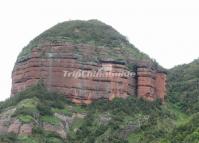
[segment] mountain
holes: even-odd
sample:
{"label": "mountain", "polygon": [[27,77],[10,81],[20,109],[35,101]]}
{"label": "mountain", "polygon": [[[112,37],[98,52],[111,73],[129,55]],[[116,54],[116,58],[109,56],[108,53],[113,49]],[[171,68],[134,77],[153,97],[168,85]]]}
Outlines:
{"label": "mountain", "polygon": [[129,96],[138,96],[152,101],[158,98],[164,101],[166,90],[166,75],[165,71],[158,63],[151,59],[145,54],[141,52],[131,44],[130,44],[126,38],[110,26],[96,20],[82,21],[76,20],[59,23],[41,34],[31,41],[22,51],[19,55],[14,67],[12,74],[12,96],[14,96],[18,93],[38,83],[41,79],[48,90],[62,93],[65,96],[72,101],[78,104],[88,104],[99,99],[104,99],[111,100],[117,97],[126,98]]}
{"label": "mountain", "polygon": [[175,106],[181,113],[185,113],[189,117],[188,121],[186,117],[182,117],[184,123],[178,127],[174,129],[173,130],[169,138],[173,142],[197,143],[199,140],[199,59],[197,59],[192,62],[188,64],[185,64],[177,66],[171,69],[170,70],[168,74],[168,102],[169,102]]}
{"label": "mountain", "polygon": [[[43,33],[31,41],[22,51],[18,57],[12,75],[12,96],[5,101],[0,103],[0,142],[3,143],[107,143],[198,143],[199,139],[198,87],[197,85],[199,65],[198,59],[189,64],[178,66],[166,71],[159,65],[137,49],[123,36],[111,27],[97,20],[91,20],[87,21],[69,21],[58,24]],[[77,70],[98,71],[99,69],[109,73],[114,73],[128,71],[134,74],[130,77],[95,78],[81,77],[69,77],[65,78],[63,71],[67,70],[68,72]],[[166,92],[166,73],[168,78]]]}
{"label": "mountain", "polygon": [[187,113],[194,113],[199,111],[199,59],[197,59],[192,62],[191,63],[177,66],[171,69],[168,75],[169,85],[169,100],[173,103],[177,103],[181,110]]}

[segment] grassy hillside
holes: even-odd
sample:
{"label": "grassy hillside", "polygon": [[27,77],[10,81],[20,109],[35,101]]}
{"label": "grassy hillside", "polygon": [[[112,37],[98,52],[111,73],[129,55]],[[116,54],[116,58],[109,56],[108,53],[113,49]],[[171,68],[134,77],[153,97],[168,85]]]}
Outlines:
{"label": "grassy hillside", "polygon": [[[152,102],[148,102],[134,97],[130,97],[126,100],[122,99],[116,99],[111,102],[105,100],[101,100],[87,106],[83,105],[82,106],[73,104],[61,95],[54,93],[48,92],[42,84],[38,84],[15,96],[0,104],[1,115],[14,108],[16,109],[14,113],[11,116],[16,119],[25,124],[29,123],[33,123],[33,134],[30,136],[18,135],[9,133],[0,136],[0,141],[7,143],[50,143],[89,143],[93,142],[98,143],[141,143],[157,142],[162,143],[173,143],[173,141],[184,139],[185,134],[189,136],[186,140],[192,139],[192,136],[197,136],[198,127],[196,126],[192,127],[193,123],[198,121],[198,115],[196,114],[193,119],[182,112],[173,104],[169,103],[161,104],[160,101]],[[43,129],[41,124],[48,123],[56,127],[61,122],[60,119],[55,116],[56,113],[68,118],[78,114],[70,124],[68,129],[66,129],[67,135],[67,139],[63,139],[60,135],[55,132],[50,132]],[[184,136],[178,136],[182,132]],[[86,116],[83,118],[78,116]]]}
{"label": "grassy hillside", "polygon": [[[135,61],[138,60],[150,60],[149,56],[141,52],[127,40],[125,36],[122,35],[118,32],[112,27],[108,25],[97,20],[89,20],[87,21],[75,20],[73,21],[68,21],[60,23],[56,25],[45,31],[38,36],[34,39],[25,47],[23,49],[19,55],[18,60],[28,57],[31,52],[32,48],[37,48],[47,43],[54,44],[60,43],[62,44],[66,42],[68,43],[77,44],[86,44],[91,45],[95,48],[98,49],[96,48],[106,49],[106,53],[96,53],[96,58],[101,58],[102,55],[106,56],[103,58],[112,58],[116,60],[124,61],[126,62],[128,58],[134,59]],[[75,53],[78,54],[82,54],[80,53]]]}
{"label": "grassy hillside", "polygon": [[192,63],[178,66],[171,69],[168,75],[168,79],[169,93],[168,92],[169,101],[177,105],[183,112],[190,113],[190,114],[195,113],[199,111],[199,59],[195,59]]}

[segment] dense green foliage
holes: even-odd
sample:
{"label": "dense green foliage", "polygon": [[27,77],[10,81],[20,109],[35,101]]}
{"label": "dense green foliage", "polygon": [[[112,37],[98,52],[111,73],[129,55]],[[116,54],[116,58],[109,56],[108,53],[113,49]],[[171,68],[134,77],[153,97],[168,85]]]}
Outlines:
{"label": "dense green foliage", "polygon": [[49,40],[54,42],[58,42],[62,40],[65,41],[71,40],[72,41],[78,43],[91,43],[93,42],[98,45],[105,46],[113,46],[115,47],[123,43],[126,44],[128,44],[128,42],[125,37],[120,34],[110,26],[107,25],[99,21],[95,20],[83,21],[78,20],[74,21],[69,21],[58,24],[50,29],[46,31],[40,35],[35,39],[35,41],[40,40]]}
{"label": "dense green foliage", "polygon": [[[151,133],[146,132],[146,134],[150,135],[155,132],[158,133],[160,129],[155,129],[155,127],[158,123],[158,120],[162,120],[166,118],[174,118],[175,115],[170,114],[169,111],[162,107],[160,101],[157,101],[153,103],[142,100],[135,97],[130,97],[127,99],[115,99],[111,102],[105,101],[104,100],[96,102],[87,107],[88,114],[87,118],[83,122],[76,133],[70,134],[72,136],[69,136],[70,141],[75,143],[82,142],[88,143],[92,142],[119,143],[129,143],[128,136],[135,132],[136,133],[140,134],[140,132],[148,131],[148,130],[152,129]],[[156,134],[157,138],[154,140],[158,140],[158,137],[161,137],[161,134]],[[146,142],[150,141],[154,139],[149,137]]]}
{"label": "dense green foliage", "polygon": [[[127,62],[127,58],[130,57],[134,59],[135,60],[145,59],[150,60],[150,58],[145,54],[141,52],[131,44],[129,42],[126,38],[126,37],[122,35],[113,28],[110,26],[97,20],[82,21],[78,20],[73,20],[75,21],[68,21],[61,23],[58,24],[47,30],[31,41],[22,51],[18,57],[18,60],[26,58],[30,54],[32,49],[35,48],[39,47],[44,44],[46,43],[50,44],[49,43],[53,44],[62,43],[66,42],[76,44],[87,44],[92,45],[93,48],[95,48],[96,54],[95,54],[93,59],[89,59],[92,57],[81,57],[81,52],[75,51],[74,49],[74,53],[81,62],[85,60],[85,59],[90,62],[100,61],[98,60],[101,58],[112,58],[116,60]],[[104,48],[106,52],[102,54],[98,53],[98,49],[102,49]]]}
{"label": "dense green foliage", "polygon": [[177,128],[173,130],[172,135],[170,141],[171,139],[171,143],[177,143],[175,142],[184,143],[198,143],[199,141],[199,113],[193,115],[191,120],[188,123],[184,124]]}
{"label": "dense green foliage", "polygon": [[120,34],[110,26],[107,25],[101,22],[96,20],[92,20],[86,21],[74,20],[76,21],[69,21],[57,24],[48,30],[44,32],[33,40],[30,43],[23,51],[20,55],[26,54],[33,48],[38,46],[39,43],[46,42],[58,43],[61,42],[85,43],[95,44],[100,46],[104,46],[115,47],[121,46],[121,44],[129,44],[126,38]]}
{"label": "dense green foliage", "polygon": [[170,70],[168,77],[169,87],[168,85],[169,91],[169,101],[170,101],[175,104],[177,104],[182,111],[192,114],[193,113],[195,113],[199,111],[199,59],[195,60],[190,64],[186,64],[175,67]]}

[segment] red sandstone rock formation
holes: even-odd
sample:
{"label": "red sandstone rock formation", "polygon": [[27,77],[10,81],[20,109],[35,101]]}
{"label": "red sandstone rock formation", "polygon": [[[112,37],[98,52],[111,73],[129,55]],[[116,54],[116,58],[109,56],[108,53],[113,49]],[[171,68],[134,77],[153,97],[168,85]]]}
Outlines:
{"label": "red sandstone rock formation", "polygon": [[[40,48],[36,48],[32,50],[32,54],[24,59],[17,61],[12,74],[12,95],[24,90],[28,87],[37,83],[41,78],[44,82],[44,83],[49,90],[57,91],[62,93],[76,103],[84,103],[89,104],[92,100],[102,99],[102,98],[111,100],[116,97],[120,97],[125,98],[131,95],[135,95],[136,88],[134,74],[130,76],[102,76],[106,75],[118,73],[127,73],[128,71],[127,67],[122,63],[109,60],[104,60],[99,63],[93,62],[84,62],[84,60],[80,61],[77,58],[77,56],[81,56],[88,57],[96,54],[93,47],[89,46],[82,45],[78,46],[76,45],[67,44],[63,45],[46,45]],[[65,73],[74,73],[80,70],[84,72],[99,73],[103,73],[103,75],[99,75],[97,76],[75,77],[79,75],[75,74],[65,75]],[[73,51],[79,51],[82,55],[76,55]]]}
{"label": "red sandstone rock formation", "polygon": [[19,135],[31,135],[32,134],[32,130],[33,126],[32,124],[23,124],[20,128]]}
{"label": "red sandstone rock formation", "polygon": [[142,67],[138,67],[137,72],[137,91],[138,97],[142,97],[143,98],[152,101],[158,98],[164,101],[164,98],[166,94],[166,74],[163,72],[159,72],[161,71],[154,70],[150,67],[144,66],[146,67],[140,66]]}
{"label": "red sandstone rock formation", "polygon": [[[109,59],[101,60],[101,62],[94,62],[88,59],[94,59],[94,55],[99,53],[103,56],[104,51],[96,51],[94,47],[87,45],[77,45],[65,43],[60,45],[44,45],[39,48],[34,48],[29,56],[21,59],[17,61],[12,74],[12,96],[19,92],[24,90],[28,87],[35,84],[42,79],[44,83],[49,90],[56,91],[63,93],[65,96],[69,98],[74,102],[79,104],[83,103],[90,104],[93,100],[102,99],[107,99],[111,100],[116,97],[120,97],[125,98],[130,95],[135,96],[137,92],[138,97],[142,97],[148,100],[152,101],[158,98],[164,99],[165,94],[166,90],[165,87],[166,79],[166,75],[158,70],[153,68],[149,65],[138,64],[137,73],[133,73],[129,76],[113,76],[113,74],[117,74],[126,73],[130,72],[125,64],[126,63],[118,62]],[[86,76],[82,74],[79,76],[80,73],[87,73]],[[89,77],[88,74],[90,71],[91,75]],[[137,74],[137,77],[133,76],[135,74]],[[78,50],[78,53],[74,52]],[[85,61],[85,56],[87,58]]]}
{"label": "red sandstone rock formation", "polygon": [[[157,69],[160,67],[154,63],[149,57],[137,49],[122,35],[110,26],[109,26],[104,23],[97,20],[90,20],[88,21],[71,21],[60,23],[44,32],[31,41],[21,52],[15,65],[12,75],[12,96],[19,92],[24,90],[32,85],[36,84],[39,80],[43,80],[46,87],[50,90],[57,91],[62,93],[76,103],[83,103],[90,104],[93,100],[102,99],[100,98],[111,100],[116,97],[126,98],[130,95],[133,96],[137,95],[148,100],[153,100],[157,98],[163,99],[165,95],[165,83],[166,77],[164,73]],[[81,72],[91,74],[91,76],[79,76]],[[120,75],[123,73],[131,72],[134,71],[130,76]],[[100,75],[102,71],[105,76]],[[118,74],[121,76],[112,76]]]}

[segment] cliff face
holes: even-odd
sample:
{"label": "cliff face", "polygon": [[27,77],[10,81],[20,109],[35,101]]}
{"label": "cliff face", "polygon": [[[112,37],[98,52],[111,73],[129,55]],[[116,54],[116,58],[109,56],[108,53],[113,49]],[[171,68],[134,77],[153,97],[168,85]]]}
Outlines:
{"label": "cliff face", "polygon": [[[151,100],[158,98],[164,99],[165,93],[165,85],[166,77],[164,73],[153,67],[153,63],[149,57],[142,53],[126,41],[123,36],[122,36],[109,26],[102,23],[90,22],[75,22],[74,26],[71,28],[71,23],[66,23],[60,24],[45,32],[35,39],[25,48],[19,56],[12,73],[12,96],[19,92],[24,90],[28,87],[35,84],[41,79],[49,90],[57,91],[62,93],[76,103],[84,103],[88,104],[97,99],[106,99],[111,100],[116,97],[120,97],[125,98],[129,96],[135,96],[137,95],[146,99]],[[141,68],[139,64],[140,61],[146,61],[150,65]],[[74,38],[79,41],[83,40],[83,43],[79,43],[70,40]],[[92,44],[89,40],[93,37],[97,37],[91,40],[98,44]],[[60,41],[60,36],[63,36],[63,32],[66,36]],[[90,27],[94,27],[94,29],[88,29],[87,23]],[[90,30],[92,30],[93,34],[89,35]],[[71,39],[68,41],[62,41],[64,39]],[[70,36],[68,31],[73,32]],[[108,31],[110,32],[108,34],[104,33]],[[65,28],[60,30],[60,27]],[[96,29],[100,29],[97,32]],[[52,38],[55,40],[52,42]]]}
{"label": "cliff face", "polygon": [[[77,46],[69,44],[63,45],[47,45],[41,48],[34,49],[30,57],[17,62],[13,71],[12,77],[13,81],[12,91],[12,95],[24,90],[28,87],[37,83],[41,78],[44,82],[44,83],[49,90],[53,90],[58,91],[62,93],[69,98],[71,98],[74,102],[79,103],[89,103],[93,100],[105,98],[106,99],[112,99],[115,97],[121,97],[125,98],[130,95],[135,95],[135,82],[134,73],[129,76],[114,76],[110,75],[116,73],[128,73],[127,67],[122,63],[111,61],[102,61],[99,63],[94,63],[82,62],[78,61],[74,54],[73,54],[75,50],[81,50],[81,54],[84,55],[92,56],[92,51],[93,47],[82,45]],[[90,71],[90,75],[85,74],[83,75],[77,75],[81,73]],[[98,73],[100,75],[95,75]]]}
{"label": "cliff face", "polygon": [[[81,54],[91,56],[96,53],[92,51],[93,47],[82,45],[77,46],[70,44],[63,45],[46,45],[40,48],[33,49],[31,55],[26,59],[19,60],[16,64],[13,71],[12,77],[13,81],[12,90],[12,95],[24,90],[28,87],[35,84],[42,79],[44,83],[49,90],[57,91],[62,93],[76,103],[84,103],[89,104],[92,100],[102,99],[102,98],[111,100],[115,97],[120,97],[125,98],[130,95],[135,96],[137,91],[139,97],[143,97],[149,100],[153,100],[157,98],[164,99],[165,93],[165,85],[166,77],[164,73],[157,72],[156,70],[152,70],[150,67],[140,68],[138,67],[135,72],[129,71],[127,67],[124,63],[120,62],[112,61],[108,60],[97,63],[79,62],[73,51],[77,50],[81,50]],[[118,76],[114,76],[115,73],[121,74],[124,73],[129,75]],[[92,75],[77,75],[81,73],[88,72]]]}
{"label": "cliff face", "polygon": [[143,97],[148,100],[152,101],[158,98],[159,98],[163,101],[166,94],[166,74],[164,72],[160,72],[156,70],[154,70],[148,67],[139,67],[137,70],[137,91],[138,97]]}

